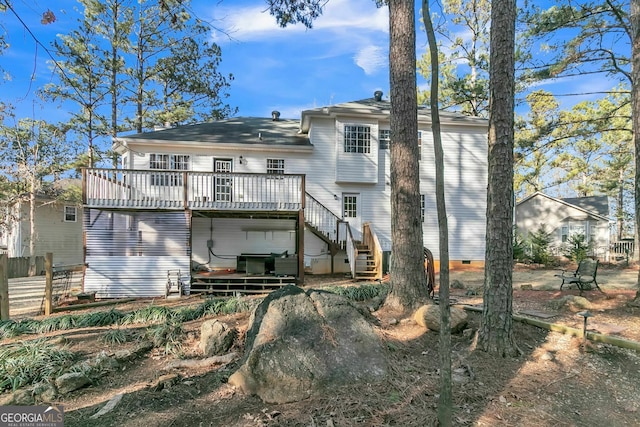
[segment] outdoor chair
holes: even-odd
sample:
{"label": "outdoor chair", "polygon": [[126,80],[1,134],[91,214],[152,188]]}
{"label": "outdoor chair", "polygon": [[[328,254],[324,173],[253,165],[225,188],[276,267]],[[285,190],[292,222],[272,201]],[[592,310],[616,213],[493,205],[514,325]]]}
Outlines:
{"label": "outdoor chair", "polygon": [[570,285],[575,284],[579,290],[581,295],[584,290],[592,290],[592,283],[600,292],[604,292],[600,288],[597,282],[597,272],[599,261],[588,258],[581,260],[575,272],[571,273],[563,269],[561,274],[557,274],[554,276],[562,278],[562,283],[560,289],[561,291],[565,284]]}

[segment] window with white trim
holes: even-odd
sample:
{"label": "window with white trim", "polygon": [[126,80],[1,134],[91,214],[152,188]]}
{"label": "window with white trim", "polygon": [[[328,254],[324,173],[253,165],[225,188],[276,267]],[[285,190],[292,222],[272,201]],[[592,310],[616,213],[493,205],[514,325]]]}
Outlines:
{"label": "window with white trim", "polygon": [[344,125],[344,152],[349,153],[358,153],[369,154],[371,151],[371,130],[370,126],[352,125]]}
{"label": "window with white trim", "polygon": [[[161,170],[171,170],[184,171],[189,170],[190,155],[150,154],[149,167],[150,169]],[[160,186],[179,186],[183,185],[183,177],[182,173],[161,173],[151,175],[151,185]]]}
{"label": "window with white trim", "polygon": [[420,195],[421,211],[421,222],[424,222],[425,218],[425,195],[423,194]]}
{"label": "window with white trim", "polygon": [[423,135],[422,131],[418,131],[418,160],[421,160],[422,150],[422,141]]}
{"label": "window with white trim", "polygon": [[266,167],[266,173],[268,174],[283,175],[285,172],[284,159],[266,159],[267,164]]}
{"label": "window with white trim", "polygon": [[65,206],[64,209],[64,222],[77,222],[77,207],[73,206]]}
{"label": "window with white trim", "polygon": [[379,143],[379,149],[383,150],[385,149],[389,149],[390,147],[391,140],[390,136],[391,132],[390,129],[379,129],[379,133],[378,137]]}
{"label": "window with white trim", "polygon": [[356,218],[358,213],[357,204],[357,195],[344,195],[343,198],[343,208],[344,218]]}

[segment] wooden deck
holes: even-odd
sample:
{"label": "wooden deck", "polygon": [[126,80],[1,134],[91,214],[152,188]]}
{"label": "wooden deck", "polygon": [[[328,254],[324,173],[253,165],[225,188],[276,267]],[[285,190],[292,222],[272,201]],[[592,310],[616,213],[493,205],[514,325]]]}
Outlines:
{"label": "wooden deck", "polygon": [[213,272],[209,273],[193,273],[191,283],[191,293],[200,293],[221,294],[225,295],[234,294],[261,294],[268,293],[288,285],[295,285],[297,281],[295,276],[254,275],[235,273],[226,274]]}

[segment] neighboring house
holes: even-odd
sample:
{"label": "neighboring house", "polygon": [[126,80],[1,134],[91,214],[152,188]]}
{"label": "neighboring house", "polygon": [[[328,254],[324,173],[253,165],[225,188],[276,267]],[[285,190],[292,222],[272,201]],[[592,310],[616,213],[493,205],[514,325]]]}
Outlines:
{"label": "neighboring house", "polygon": [[562,251],[571,236],[577,234],[585,235],[586,241],[592,244],[592,254],[607,260],[610,243],[610,235],[609,202],[607,196],[595,196],[575,198],[556,198],[537,192],[516,203],[515,217],[516,229],[524,239],[531,233],[537,232],[542,226],[549,233],[552,239],[550,246]]}
{"label": "neighboring house", "polygon": [[[84,171],[86,264],[85,291],[96,291],[100,297],[163,295],[168,271],[177,269],[192,277],[193,290],[215,280],[203,278],[212,272],[243,272],[246,280],[262,270],[302,283],[306,273],[350,272],[355,277],[379,278],[388,267],[391,245],[390,105],[378,91],[373,98],[303,111],[300,120],[283,120],[275,110],[270,118],[237,118],[170,128],[114,139],[114,150],[122,156],[122,169],[88,169]],[[484,266],[487,171],[487,120],[441,112],[451,266]],[[419,109],[420,186],[422,195],[424,244],[438,257],[438,227],[436,209],[434,154],[429,110]],[[295,268],[278,271],[282,253]],[[257,254],[265,256],[264,266]]]}
{"label": "neighboring house", "polygon": [[[83,244],[82,205],[79,203],[63,202],[43,196],[38,196],[36,200],[35,219],[35,256],[43,256],[50,251],[53,255],[54,265],[75,265],[82,264],[84,259]],[[4,226],[2,232],[1,245],[6,247],[7,257],[28,257],[30,253],[31,230],[30,221],[30,203],[22,200],[6,208]]]}

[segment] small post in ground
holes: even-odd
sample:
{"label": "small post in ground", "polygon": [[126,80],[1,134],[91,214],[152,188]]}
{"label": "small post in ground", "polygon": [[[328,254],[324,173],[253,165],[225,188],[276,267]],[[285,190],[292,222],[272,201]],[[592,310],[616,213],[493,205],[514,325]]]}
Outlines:
{"label": "small post in ground", "polygon": [[49,252],[45,256],[45,301],[44,314],[47,316],[51,315],[52,311],[52,297],[53,275],[53,254]]}
{"label": "small post in ground", "polygon": [[8,269],[8,256],[5,252],[4,254],[0,254],[0,320],[9,320],[10,317],[9,312],[9,304]]}

